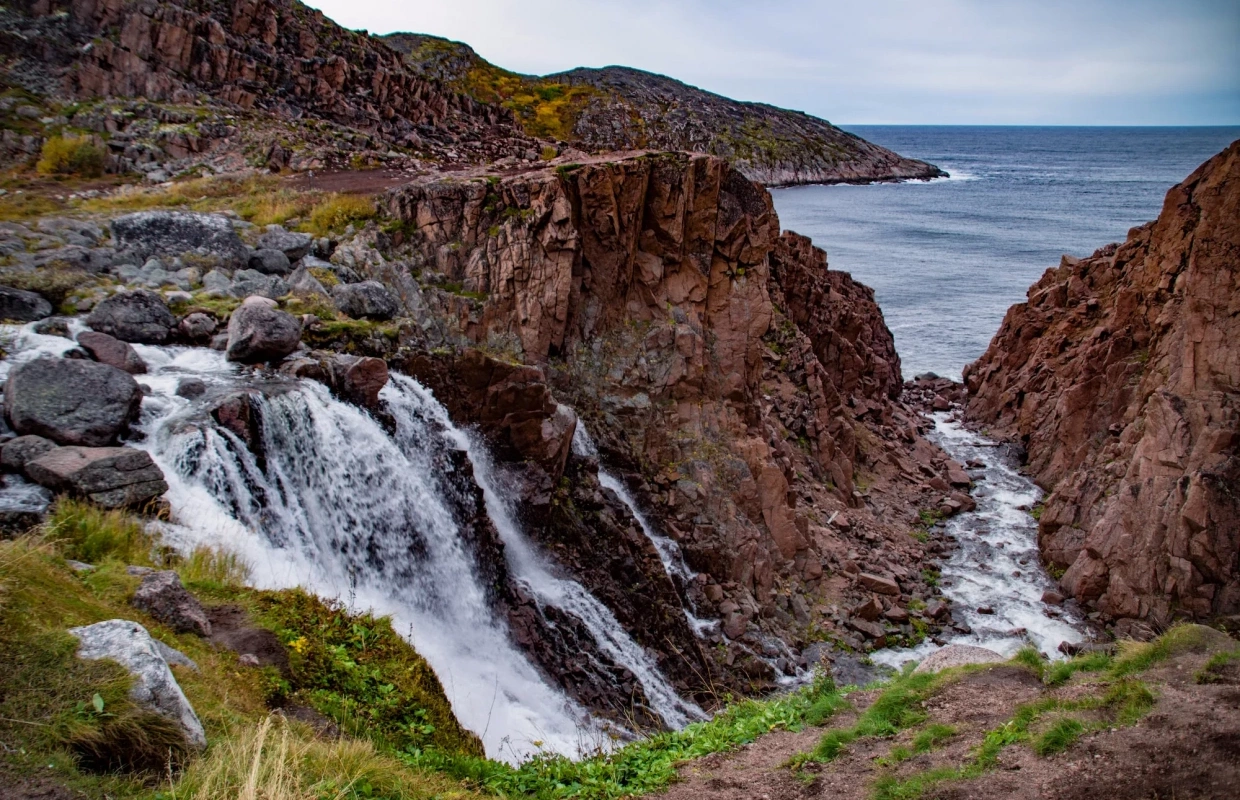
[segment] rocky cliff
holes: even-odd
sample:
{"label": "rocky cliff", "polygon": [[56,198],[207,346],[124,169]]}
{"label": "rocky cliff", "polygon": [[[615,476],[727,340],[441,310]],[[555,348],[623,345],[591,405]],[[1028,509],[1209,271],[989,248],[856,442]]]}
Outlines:
{"label": "rocky cliff", "polygon": [[994,434],[1018,439],[1027,447],[1030,471],[1050,492],[1040,518],[1040,544],[1047,562],[1063,572],[1062,584],[1068,592],[1112,617],[1149,620],[1161,624],[1176,616],[1204,617],[1240,611],[1240,209],[1240,143],[1234,143],[1169,192],[1158,220],[1133,229],[1124,244],[1110,245],[1083,259],[1067,257],[1029,289],[1027,302],[1012,307],[986,353],[964,372],[969,391],[968,416]]}
{"label": "rocky cliff", "polygon": [[[682,623],[656,630],[681,592],[704,616],[722,619],[721,658],[761,683],[773,676],[763,654],[792,666],[808,643],[828,637],[862,648],[919,636],[912,623],[933,624],[923,605],[934,593],[921,569],[941,545],[910,536],[919,508],[937,507],[959,469],[919,434],[920,421],[894,400],[900,390],[899,360],[871,291],[827,267],[824,253],[796,234],[780,233],[769,194],[718,157],[664,153],[638,155],[502,177],[481,174],[424,180],[390,191],[381,202],[401,224],[388,261],[368,265],[424,314],[422,329],[442,337],[441,324],[483,349],[496,361],[536,365],[560,402],[572,407],[598,443],[603,463],[620,475],[660,529],[679,543],[698,578],[687,587],[665,587],[638,604],[620,586],[667,583],[654,551],[595,486],[578,458],[522,453],[514,424],[500,425],[460,386],[477,367],[406,366],[433,386],[461,421],[481,423],[522,466],[526,514],[536,537],[655,651],[694,654]],[[599,515],[621,517],[620,533],[600,538]],[[558,429],[549,405],[539,417],[543,431]],[[531,461],[546,475],[530,476]]]}
{"label": "rocky cliff", "polygon": [[426,35],[399,33],[380,38],[403,53],[410,68],[487,103],[496,103],[513,110],[519,123],[530,135],[563,140],[592,152],[642,148],[710,153],[723,157],[750,179],[766,185],[817,183],[858,183],[939,177],[947,174],[934,165],[902,157],[810,115],[758,103],[739,102],[660,75],[626,67],[581,68],[542,77],[521,75],[498,68],[478,56],[468,45]]}

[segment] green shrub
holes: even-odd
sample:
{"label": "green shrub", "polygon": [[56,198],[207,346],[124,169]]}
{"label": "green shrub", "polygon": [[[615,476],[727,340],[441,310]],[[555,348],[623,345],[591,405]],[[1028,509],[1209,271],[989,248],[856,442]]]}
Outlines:
{"label": "green shrub", "polygon": [[41,156],[36,166],[38,173],[46,175],[71,175],[95,179],[103,174],[106,155],[105,151],[88,136],[54,136],[46,140],[43,146]]}

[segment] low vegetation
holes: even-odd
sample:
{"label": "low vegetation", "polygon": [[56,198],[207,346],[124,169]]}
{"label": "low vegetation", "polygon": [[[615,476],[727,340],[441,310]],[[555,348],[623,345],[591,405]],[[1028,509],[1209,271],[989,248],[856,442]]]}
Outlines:
{"label": "low vegetation", "polygon": [[45,141],[35,169],[42,175],[71,176],[86,178],[97,178],[103,174],[106,156],[104,149],[89,136],[52,136]]}

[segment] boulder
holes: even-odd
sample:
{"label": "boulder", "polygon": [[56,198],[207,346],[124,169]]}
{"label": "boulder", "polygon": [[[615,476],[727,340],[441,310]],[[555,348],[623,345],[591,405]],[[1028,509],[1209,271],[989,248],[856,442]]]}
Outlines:
{"label": "boulder", "polygon": [[896,596],[900,594],[900,589],[896,581],[890,578],[863,572],[859,574],[858,581],[866,588],[875,593],[892,596]]}
{"label": "boulder", "polygon": [[513,445],[523,457],[540,465],[552,476],[562,475],[571,448],[578,421],[575,411],[566,405],[557,404],[553,413],[545,417],[536,417],[511,424],[509,432]]}
{"label": "boulder", "polygon": [[82,447],[70,446],[57,448],[27,462],[24,471],[35,482],[54,491],[68,491],[85,498],[104,508],[136,507],[163,494],[169,489],[161,471],[147,452],[126,447]]}
{"label": "boulder", "polygon": [[206,749],[206,739],[202,724],[179,686],[158,646],[144,627],[133,621],[115,619],[88,626],[69,629],[69,633],[79,640],[78,657],[87,660],[109,659],[116,662],[132,674],[135,680],[129,696],[139,705],[174,721],[180,726],[190,747],[197,750]]}
{"label": "boulder", "polygon": [[27,322],[43,319],[53,314],[53,308],[51,303],[37,293],[8,287],[0,286],[0,319]]}
{"label": "boulder", "polygon": [[48,452],[57,448],[55,443],[43,437],[35,435],[28,435],[15,438],[5,443],[0,448],[0,464],[6,471],[15,472],[23,472],[27,462],[39,457]]}
{"label": "boulder", "polygon": [[177,325],[177,332],[183,340],[197,344],[208,342],[217,329],[216,320],[209,314],[202,312],[192,312],[184,317]]}
{"label": "boulder", "polygon": [[113,443],[138,413],[142,396],[140,388],[131,375],[111,366],[91,361],[44,357],[18,365],[10,373],[4,390],[5,412],[16,433],[44,436],[60,444],[98,447]]}
{"label": "boulder", "polygon": [[191,377],[179,379],[175,392],[177,396],[188,399],[193,399],[202,396],[206,391],[206,383],[200,379]]}
{"label": "boulder", "polygon": [[281,250],[266,248],[260,248],[250,256],[248,264],[249,268],[268,275],[287,275],[292,268],[289,258]]}
{"label": "boulder", "polygon": [[337,394],[347,401],[368,408],[376,408],[379,403],[379,393],[389,380],[389,371],[385,360],[377,358],[339,354],[332,357],[329,363],[331,383]]}
{"label": "boulder", "polygon": [[113,220],[111,226],[116,249],[137,259],[139,263],[151,257],[177,257],[189,253],[214,261],[220,266],[231,269],[244,265],[247,257],[245,246],[237,235],[229,219],[218,215],[163,211],[147,211],[126,215]]}
{"label": "boulder", "polygon": [[204,637],[210,636],[212,630],[210,621],[198,600],[184,588],[176,571],[164,570],[146,574],[131,600],[131,604],[179,633],[191,632]]}
{"label": "boulder", "polygon": [[86,321],[89,327],[96,331],[108,334],[123,341],[147,344],[164,344],[176,324],[175,318],[159,295],[150,291],[140,289],[135,291],[118,293],[104,300],[93,308]]}
{"label": "boulder", "polygon": [[289,294],[289,284],[278,275],[267,275],[252,269],[237,271],[230,291],[233,296],[244,297],[255,295],[274,300]]}
{"label": "boulder", "polygon": [[945,646],[925,659],[914,669],[914,673],[935,672],[952,667],[974,664],[996,663],[1006,661],[1005,657],[995,651],[984,648],[968,645],[954,644]]}
{"label": "boulder", "polygon": [[389,320],[396,316],[400,310],[399,301],[387,288],[377,281],[364,281],[359,283],[337,285],[332,290],[332,296],[337,309],[348,316],[356,319]]}
{"label": "boulder", "polygon": [[309,254],[314,245],[314,238],[307,234],[291,232],[277,226],[270,226],[267,231],[258,238],[257,242],[259,249],[271,249],[281,251],[290,262],[295,262]]}
{"label": "boulder", "polygon": [[302,331],[301,321],[297,317],[273,308],[265,298],[249,297],[233,313],[228,324],[228,342],[226,351],[228,360],[249,363],[279,360],[293,352],[299,344]]}
{"label": "boulder", "polygon": [[883,611],[881,603],[875,598],[871,597],[870,600],[852,609],[852,615],[871,622],[876,621]]}
{"label": "boulder", "polygon": [[289,276],[288,283],[292,294],[299,297],[321,296],[325,298],[329,296],[325,286],[304,266],[300,266]]}
{"label": "boulder", "polygon": [[77,342],[95,361],[112,366],[130,374],[145,374],[148,366],[131,345],[105,333],[94,331],[87,331],[78,335]]}

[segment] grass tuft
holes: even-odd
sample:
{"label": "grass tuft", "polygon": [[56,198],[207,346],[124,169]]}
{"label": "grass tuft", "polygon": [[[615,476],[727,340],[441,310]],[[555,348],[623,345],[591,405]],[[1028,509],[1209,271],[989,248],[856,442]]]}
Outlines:
{"label": "grass tuft", "polygon": [[1034,740],[1033,749],[1036,754],[1043,757],[1066,750],[1085,732],[1086,728],[1079,720],[1069,717],[1065,717],[1056,721],[1048,729]]}
{"label": "grass tuft", "polygon": [[362,222],[373,218],[378,214],[373,201],[368,198],[355,195],[331,195],[316,205],[310,214],[308,228],[314,233],[321,236],[342,230],[350,224]]}
{"label": "grass tuft", "polygon": [[137,519],[119,510],[106,511],[87,502],[62,496],[56,503],[45,524],[44,535],[49,541],[53,541],[66,558],[94,564],[110,559],[129,564],[149,564],[152,542]]}

